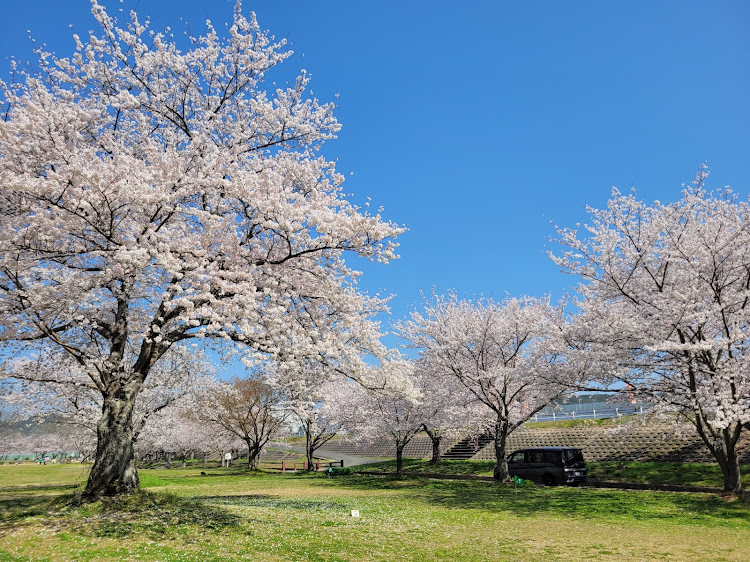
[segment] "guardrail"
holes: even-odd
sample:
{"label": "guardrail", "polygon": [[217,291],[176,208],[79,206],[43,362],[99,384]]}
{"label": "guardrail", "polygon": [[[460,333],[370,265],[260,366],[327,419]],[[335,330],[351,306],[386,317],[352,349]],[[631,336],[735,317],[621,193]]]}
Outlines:
{"label": "guardrail", "polygon": [[566,411],[562,410],[558,411],[542,411],[534,415],[533,421],[554,421],[565,420],[588,419],[601,419],[643,414],[644,410],[643,406],[615,406],[617,407],[598,408],[600,409],[593,408],[589,410],[574,410]]}

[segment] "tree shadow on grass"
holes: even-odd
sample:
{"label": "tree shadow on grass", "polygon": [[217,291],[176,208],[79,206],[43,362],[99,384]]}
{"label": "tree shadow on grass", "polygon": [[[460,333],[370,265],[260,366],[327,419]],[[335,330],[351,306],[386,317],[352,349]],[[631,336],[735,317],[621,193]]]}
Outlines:
{"label": "tree shadow on grass", "polygon": [[0,531],[9,528],[22,524],[30,518],[43,515],[49,512],[52,507],[55,506],[60,499],[59,495],[42,494],[37,491],[33,494],[25,493],[3,494],[0,498]]}
{"label": "tree shadow on grass", "polygon": [[495,512],[508,512],[521,517],[533,517],[544,515],[582,519],[626,520],[642,522],[661,522],[672,520],[682,524],[743,526],[750,530],[750,497],[727,499],[712,494],[651,492],[642,491],[560,487],[516,487],[490,482],[475,482],[411,478],[371,477],[354,476],[338,478],[334,482],[338,486],[366,491],[399,491],[415,500],[449,509],[474,509]]}
{"label": "tree shadow on grass", "polygon": [[[666,462],[606,462],[602,461],[588,464],[589,470],[589,479],[594,480],[607,480],[611,481],[662,484],[666,484],[723,487],[723,478],[719,465],[711,464]],[[741,468],[744,486],[750,487],[750,466],[744,464]]]}
{"label": "tree shadow on grass", "polygon": [[339,511],[350,503],[348,499],[324,498],[294,498],[265,494],[249,494],[245,495],[233,495],[199,496],[194,499],[214,504],[260,507],[267,507],[277,509],[291,509],[309,512],[325,512],[331,510]]}
{"label": "tree shadow on grass", "polygon": [[62,485],[52,484],[45,484],[41,485],[36,485],[14,486],[0,488],[0,494],[7,493],[12,493],[32,491],[34,492],[47,491],[60,491],[80,488],[80,484],[66,484]]}
{"label": "tree shadow on grass", "polygon": [[[459,475],[492,475],[493,469],[495,462],[491,461],[473,460],[469,461],[465,460],[453,460],[447,459],[437,463],[432,463],[423,459],[403,459],[403,470],[406,474],[417,475],[425,473],[434,474]],[[396,468],[396,460],[386,460],[381,462],[358,466],[357,469],[366,471],[370,470],[374,471],[395,472]]]}
{"label": "tree shadow on grass", "polygon": [[194,499],[188,499],[162,493],[153,493],[139,490],[132,494],[103,498],[93,502],[85,500],[78,494],[49,495],[36,493],[16,494],[5,494],[0,499],[0,531],[28,525],[40,524],[58,531],[70,531],[91,536],[125,538],[132,535],[154,539],[161,539],[192,528],[198,532],[239,527],[240,517],[226,511],[212,507]]}

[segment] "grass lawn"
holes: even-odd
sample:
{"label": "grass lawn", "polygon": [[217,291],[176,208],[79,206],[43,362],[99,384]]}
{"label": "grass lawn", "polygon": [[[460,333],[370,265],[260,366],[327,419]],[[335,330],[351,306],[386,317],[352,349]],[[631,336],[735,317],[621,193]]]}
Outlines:
{"label": "grass lawn", "polygon": [[[4,465],[0,467],[0,560],[284,560],[522,560],[750,560],[750,503],[745,499],[730,499],[704,494],[670,493],[569,488],[516,488],[487,482],[461,481],[438,481],[355,476],[329,478],[318,474],[246,474],[212,469],[203,477],[198,469],[141,470],[143,491],[127,498],[86,504],[77,503],[70,487],[85,476],[78,465]],[[351,510],[359,510],[360,518],[351,517]]]}
{"label": "grass lawn", "polygon": [[[495,462],[482,460],[445,460],[437,464],[431,464],[428,460],[405,458],[403,461],[403,472],[408,475],[431,474],[462,475],[492,476]],[[396,468],[396,460],[390,459],[370,464],[357,466],[356,469],[367,471],[395,472]]]}
{"label": "grass lawn", "polygon": [[[720,467],[716,464],[690,463],[631,462],[622,463],[614,462],[593,462],[587,464],[589,478],[593,480],[661,484],[672,484],[688,486],[708,486],[722,488],[724,483]],[[743,484],[746,489],[750,489],[750,465],[741,466]]]}

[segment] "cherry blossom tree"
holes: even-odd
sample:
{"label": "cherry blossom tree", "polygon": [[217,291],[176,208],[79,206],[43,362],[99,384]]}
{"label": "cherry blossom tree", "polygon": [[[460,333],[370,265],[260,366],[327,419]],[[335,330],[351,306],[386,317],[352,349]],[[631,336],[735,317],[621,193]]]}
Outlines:
{"label": "cherry blossom tree", "polygon": [[506,444],[508,435],[545,406],[560,396],[567,388],[563,375],[566,371],[566,364],[559,337],[563,315],[562,307],[555,307],[547,299],[509,298],[499,302],[490,299],[466,300],[451,293],[425,302],[424,312],[413,312],[410,320],[400,323],[399,331],[421,355],[436,375],[454,377],[481,403],[491,410],[494,419],[492,424],[496,461],[493,475],[496,480],[507,480]]}
{"label": "cherry blossom tree", "polygon": [[200,409],[200,417],[202,421],[212,423],[219,426],[242,441],[248,449],[248,469],[253,470],[257,468],[260,454],[269,441],[280,434],[285,425],[289,413],[283,409],[283,397],[274,387],[259,378],[249,378],[247,379],[233,379],[230,383],[218,382],[206,395],[206,406]]}
{"label": "cherry blossom tree", "polygon": [[36,459],[40,463],[46,463],[46,459],[57,457],[62,459],[63,454],[74,451],[75,444],[68,433],[60,431],[60,427],[53,424],[39,423],[41,424],[33,424],[31,431],[23,433],[18,432],[11,438],[11,443],[15,453],[33,453]]}
{"label": "cherry blossom tree", "polygon": [[750,418],[750,205],[729,191],[714,194],[704,189],[708,171],[703,167],[694,183],[684,189],[682,198],[676,203],[646,203],[614,190],[606,209],[588,209],[591,223],[582,230],[559,229],[559,241],[570,249],[553,259],[566,270],[584,280],[578,288],[580,316],[572,326],[571,339],[579,349],[579,356],[598,377],[598,387],[614,385],[653,403],[656,412],[677,414],[691,423],[722,469],[725,491],[742,492],[739,460],[736,448],[743,426]]}
{"label": "cherry blossom tree", "polygon": [[421,396],[419,403],[423,430],[432,442],[431,463],[436,464],[442,461],[442,445],[445,437],[464,435],[474,427],[483,427],[483,420],[488,412],[455,377],[446,374],[437,369],[433,369],[428,360],[424,358],[415,362],[413,368],[406,373]]}
{"label": "cherry blossom tree", "polygon": [[336,436],[351,435],[362,425],[362,413],[358,405],[357,384],[322,364],[309,362],[301,372],[288,370],[281,365],[269,382],[283,395],[283,407],[291,413],[291,418],[300,422],[305,435],[305,445],[307,462],[310,471],[314,465],[314,455],[316,451]]}
{"label": "cherry blossom tree", "polygon": [[[67,355],[55,350],[42,357],[23,357],[7,363],[6,382],[11,390],[6,397],[22,416],[60,426],[60,430],[75,440],[77,450],[88,456],[93,441],[95,451],[97,424],[101,416],[103,402],[101,394],[77,363]],[[151,425],[151,418],[175,409],[181,411],[193,404],[198,393],[212,384],[214,367],[201,350],[177,344],[173,347],[152,370],[137,396],[133,417],[133,444],[137,443],[144,429]],[[161,425],[165,424],[163,419],[155,423]]]}
{"label": "cherry blossom tree", "polygon": [[6,460],[8,456],[16,453],[15,441],[18,436],[18,434],[5,425],[0,425],[0,460]]}
{"label": "cherry blossom tree", "polygon": [[163,452],[167,467],[169,467],[173,456],[181,460],[185,468],[188,457],[195,454],[203,455],[204,461],[210,450],[205,438],[207,426],[199,421],[194,414],[193,404],[180,404],[179,406],[168,408],[161,411],[152,418],[151,423],[145,426],[136,443],[136,450],[140,459],[145,454],[153,456]]}
{"label": "cherry blossom tree", "polygon": [[213,404],[207,405],[202,398],[202,394],[222,384],[214,380],[202,388],[200,394],[194,394],[161,411],[150,419],[149,423],[144,427],[136,443],[137,456],[142,461],[153,462],[163,458],[168,467],[173,457],[182,459],[184,466],[189,455],[202,458],[203,467],[207,465],[210,457],[218,459],[220,464],[226,453],[242,450],[244,443],[217,423],[209,423],[202,411],[207,407],[216,408]]}
{"label": "cherry blossom tree", "polygon": [[[6,389],[6,400],[14,413],[13,419],[28,427],[37,426],[44,429],[43,433],[52,434],[58,443],[63,437],[67,444],[67,451],[77,451],[83,458],[89,459],[92,448],[92,441],[95,445],[95,435],[92,431],[95,427],[96,406],[88,401],[89,396],[81,396],[73,407],[63,393],[56,392],[53,386],[34,381],[20,380],[13,378],[8,378],[2,381]],[[17,428],[10,432],[9,439],[18,440],[28,446],[30,442]],[[39,439],[39,431],[32,431],[33,439]],[[44,445],[45,452],[50,451],[49,447]],[[51,441],[45,437],[44,442]],[[57,374],[53,370],[50,374]],[[4,440],[1,435],[0,440]]]}
{"label": "cherry blossom tree", "polygon": [[384,360],[379,367],[373,369],[372,375],[369,379],[372,383],[380,382],[375,388],[358,387],[358,391],[363,397],[356,402],[363,416],[363,426],[362,431],[366,439],[376,439],[386,435],[392,440],[396,451],[396,473],[400,476],[403,471],[403,450],[423,428],[425,418],[421,409],[422,397],[411,376],[414,366],[412,361],[395,355]]}
{"label": "cherry blossom tree", "polygon": [[382,263],[394,258],[395,238],[403,229],[351,203],[342,190],[342,177],[318,149],[340,129],[331,104],[321,104],[307,92],[310,78],[304,71],[287,87],[267,85],[266,74],[290,56],[284,41],[275,41],[237,7],[225,38],[211,26],[184,51],[166,33],[155,33],[133,13],[124,28],[94,0],[91,9],[101,31],[84,40],[75,35],[76,49],[71,58],[59,58],[39,48],[38,73],[16,71],[17,81],[0,84],[0,313],[0,356],[42,357],[54,349],[69,355],[101,395],[102,409],[97,425],[97,451],[84,494],[90,497],[131,491],[139,485],[133,454],[133,418],[137,397],[154,368],[177,342],[217,337],[245,346],[248,362],[266,358],[298,363],[310,358],[355,370],[363,365],[361,351],[378,351],[379,328],[370,318],[385,308],[385,301],[357,290],[357,273],[344,263],[344,252]]}
{"label": "cherry blossom tree", "polygon": [[0,427],[5,424],[9,423],[15,416],[15,410],[12,406],[9,400],[9,396],[14,392],[10,381],[0,380]]}

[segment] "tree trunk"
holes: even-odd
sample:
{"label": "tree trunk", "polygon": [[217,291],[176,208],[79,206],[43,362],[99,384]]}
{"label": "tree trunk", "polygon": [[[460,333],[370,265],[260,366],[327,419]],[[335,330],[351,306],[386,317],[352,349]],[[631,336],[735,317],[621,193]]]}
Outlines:
{"label": "tree trunk", "polygon": [[432,457],[429,463],[436,464],[442,462],[441,451],[441,444],[442,436],[436,435],[432,440]]}
{"label": "tree trunk", "polygon": [[398,443],[396,446],[396,475],[401,477],[403,470],[403,453],[404,445]]}
{"label": "tree trunk", "polygon": [[86,497],[95,497],[132,492],[140,485],[134,458],[133,427],[133,413],[136,397],[136,391],[124,386],[112,395],[104,397],[101,417],[97,426],[97,435],[98,439],[95,460],[90,473],[84,493]]}
{"label": "tree trunk", "polygon": [[259,459],[260,449],[256,444],[252,444],[248,442],[248,470],[256,470],[258,466]]}
{"label": "tree trunk", "polygon": [[432,456],[429,462],[432,464],[437,464],[442,461],[441,450],[441,446],[442,436],[436,431],[432,431],[425,425],[423,428],[425,432],[431,440],[432,444]]}
{"label": "tree trunk", "polygon": [[692,420],[701,438],[718,463],[722,471],[724,483],[724,491],[729,493],[742,494],[744,490],[741,478],[741,471],[736,446],[742,431],[742,425],[736,422],[731,424],[722,430],[714,431],[706,427],[700,418],[696,420]]}
{"label": "tree trunk", "polygon": [[508,429],[508,425],[507,421],[499,418],[495,424],[495,437],[494,442],[496,462],[493,472],[493,479],[497,481],[505,481],[509,479],[508,466],[506,456],[506,445]]}
{"label": "tree trunk", "polygon": [[720,463],[724,479],[724,491],[736,494],[742,494],[744,490],[741,478],[741,471],[740,466],[739,457],[733,447],[731,454],[727,457],[725,465]]}
{"label": "tree trunk", "polygon": [[313,459],[314,451],[313,444],[311,434],[311,425],[308,421],[305,425],[306,445],[306,455],[307,461],[308,471],[314,471],[314,457]]}
{"label": "tree trunk", "polygon": [[722,471],[724,482],[724,491],[731,493],[740,494],[744,491],[741,476],[739,457],[737,453],[736,446],[742,431],[742,424],[735,423],[720,431],[720,440],[711,443],[705,431],[699,431],[699,433],[717,461]]}

